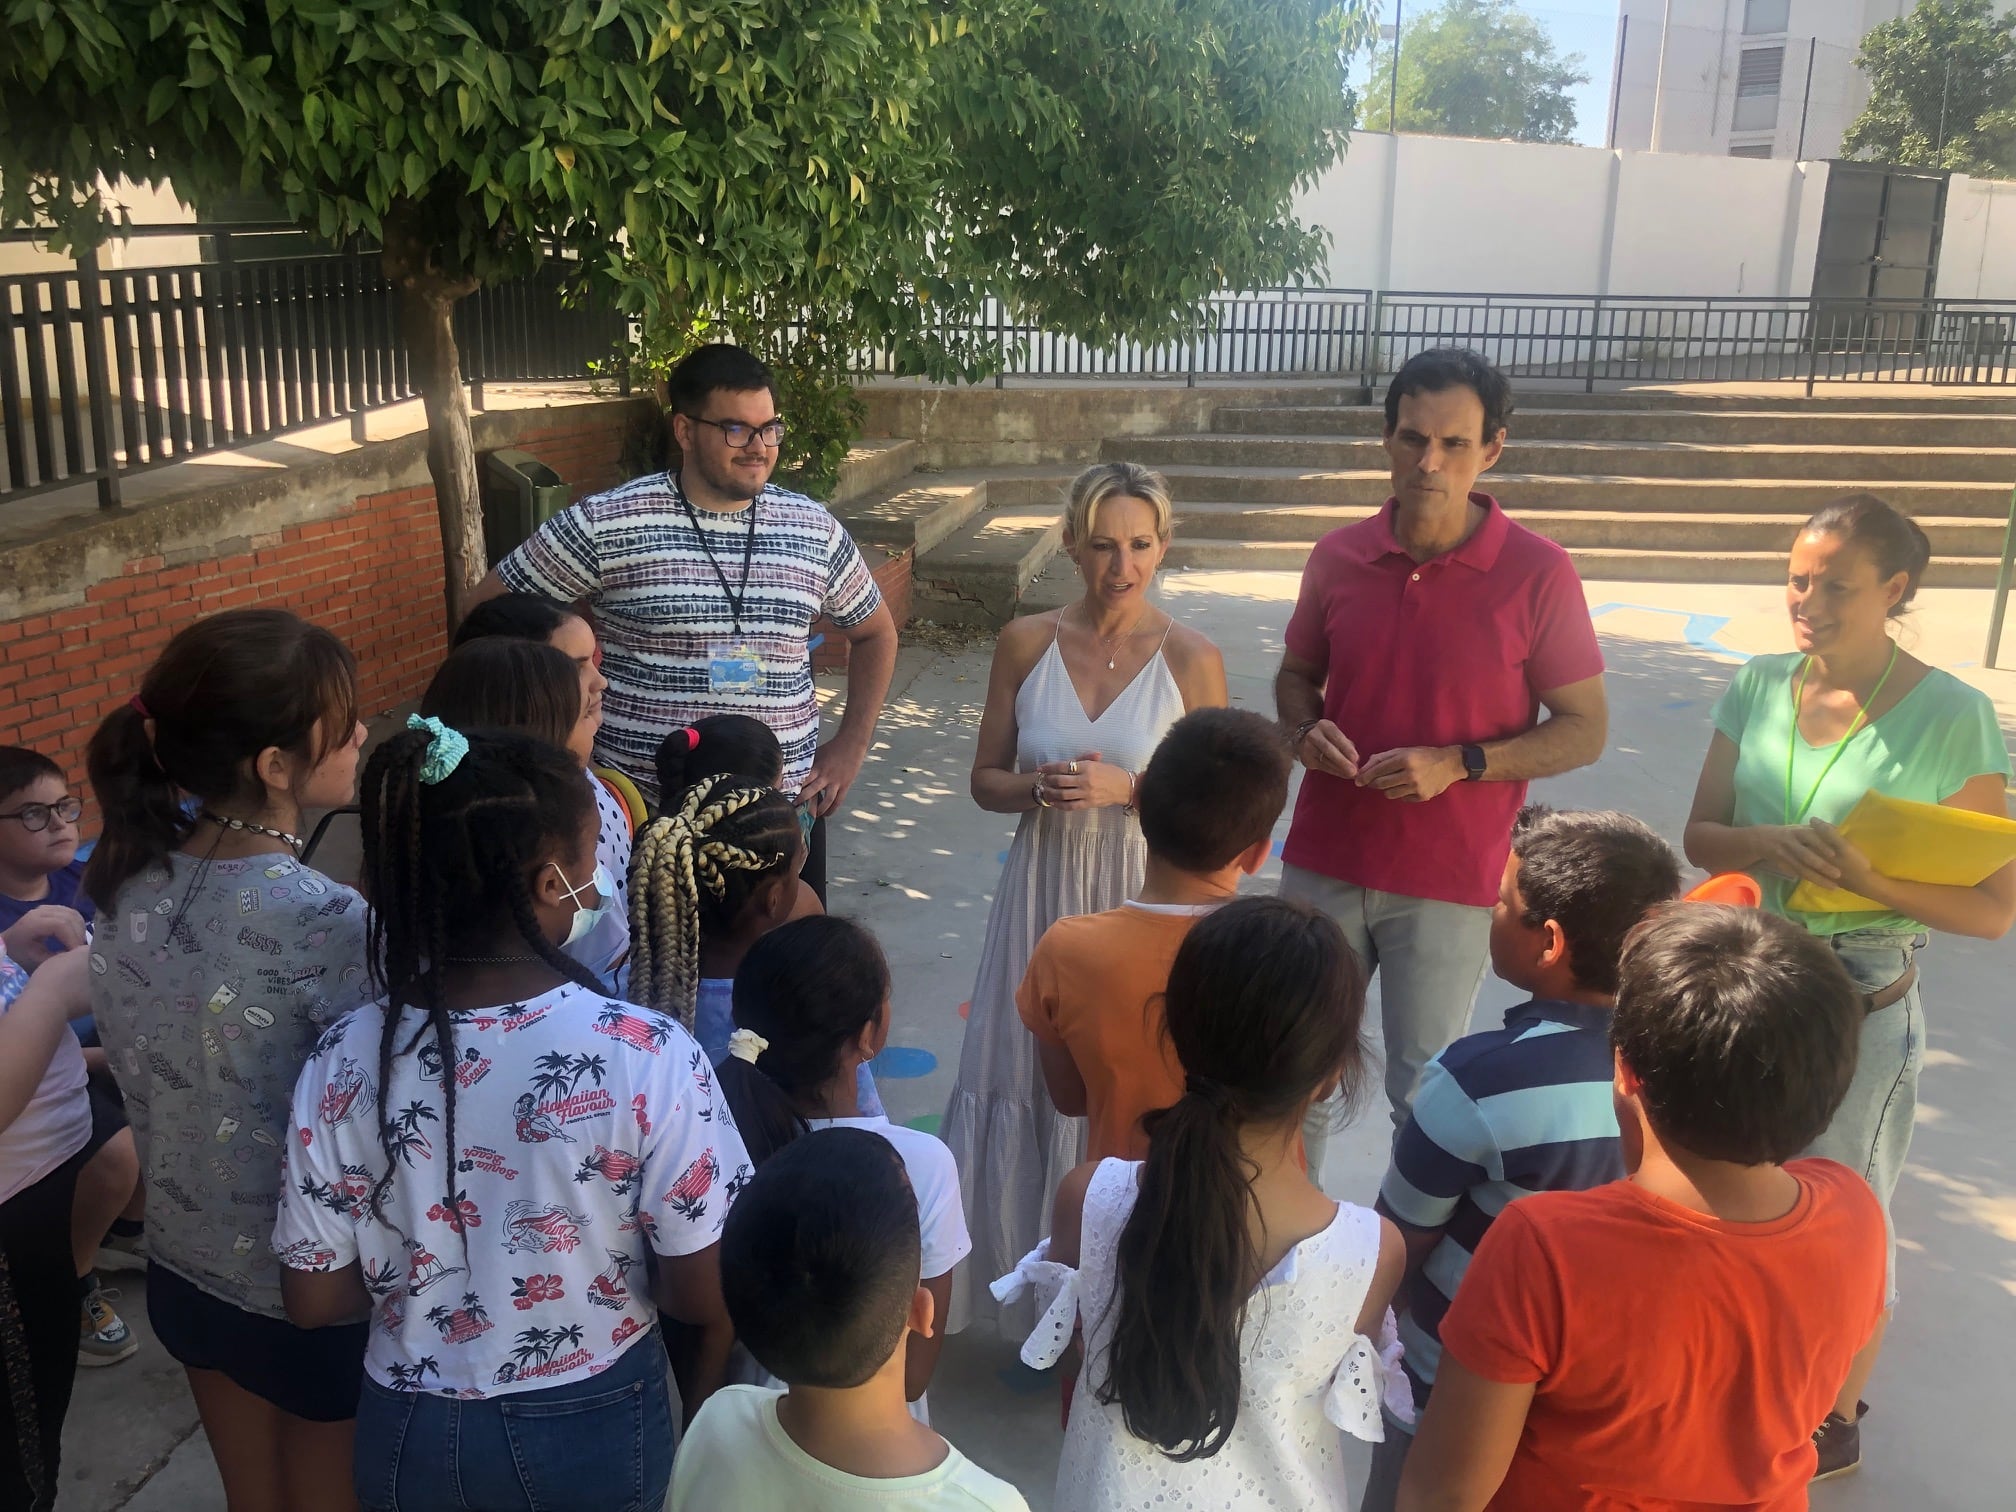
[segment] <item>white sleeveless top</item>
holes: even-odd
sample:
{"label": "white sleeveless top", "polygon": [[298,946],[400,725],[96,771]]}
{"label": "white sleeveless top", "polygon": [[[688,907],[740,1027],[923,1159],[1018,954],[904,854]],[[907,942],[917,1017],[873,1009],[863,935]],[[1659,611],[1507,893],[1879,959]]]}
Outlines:
{"label": "white sleeveless top", "polygon": [[1103,761],[1137,774],[1143,769],[1168,728],[1186,712],[1182,693],[1163,655],[1169,628],[1165,628],[1163,644],[1097,720],[1090,719],[1070,678],[1055,637],[1017,692],[1015,704],[1017,727],[1017,771],[1030,773],[1045,763],[1075,759],[1097,750]]}
{"label": "white sleeveless top", "polygon": [[1371,1210],[1341,1202],[1331,1225],[1292,1248],[1255,1289],[1242,1333],[1241,1403],[1233,1431],[1216,1454],[1181,1464],[1127,1430],[1120,1405],[1099,1402],[1116,1322],[1117,1242],[1138,1195],[1139,1163],[1108,1159],[1100,1163],[1085,1194],[1080,1266],[1075,1272],[1046,1260],[1047,1242],[994,1288],[1003,1301],[1030,1288],[1047,1308],[1022,1353],[1024,1361],[1041,1369],[1068,1345],[1074,1316],[1084,1329],[1085,1365],[1071,1407],[1054,1505],[1057,1512],[1167,1512],[1167,1508],[1235,1508],[1286,1512],[1351,1512],[1357,1499],[1346,1490],[1340,1429],[1370,1443],[1383,1440],[1382,1399],[1403,1422],[1414,1417],[1390,1311],[1381,1330],[1382,1349],[1355,1329],[1380,1257],[1380,1221]]}

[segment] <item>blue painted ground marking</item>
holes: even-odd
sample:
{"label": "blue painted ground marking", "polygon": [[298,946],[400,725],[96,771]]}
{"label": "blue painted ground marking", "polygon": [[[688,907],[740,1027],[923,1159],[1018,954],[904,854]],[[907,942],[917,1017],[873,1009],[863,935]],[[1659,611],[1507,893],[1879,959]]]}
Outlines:
{"label": "blue painted ground marking", "polygon": [[1006,850],[998,851],[995,859],[997,864],[1005,864],[1010,853]]}
{"label": "blue painted ground marking", "polygon": [[912,1079],[928,1075],[938,1067],[938,1058],[930,1051],[915,1047],[901,1046],[887,1046],[869,1063],[876,1079]]}
{"label": "blue painted ground marking", "polygon": [[1592,620],[1612,611],[1636,611],[1651,614],[1679,617],[1685,621],[1681,636],[1689,646],[1700,651],[1742,662],[1750,659],[1750,653],[1737,651],[1719,643],[1717,638],[1730,622],[1729,617],[1661,607],[1617,602],[1612,602],[1591,608]]}
{"label": "blue painted ground marking", "polygon": [[1273,842],[1271,850],[1272,856],[1278,859],[1284,857],[1285,847],[1285,840],[1277,840]]}

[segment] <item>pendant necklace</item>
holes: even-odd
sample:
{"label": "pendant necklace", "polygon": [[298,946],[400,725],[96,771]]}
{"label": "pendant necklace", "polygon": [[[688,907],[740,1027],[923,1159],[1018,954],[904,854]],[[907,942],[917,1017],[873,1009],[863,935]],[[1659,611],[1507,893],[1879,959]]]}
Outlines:
{"label": "pendant necklace", "polygon": [[1105,665],[1108,670],[1117,670],[1117,645],[1137,631],[1148,610],[1144,607],[1133,623],[1109,638],[1100,636],[1091,618],[1089,608],[1086,612],[1088,627],[1098,645],[1104,649],[1106,657]]}

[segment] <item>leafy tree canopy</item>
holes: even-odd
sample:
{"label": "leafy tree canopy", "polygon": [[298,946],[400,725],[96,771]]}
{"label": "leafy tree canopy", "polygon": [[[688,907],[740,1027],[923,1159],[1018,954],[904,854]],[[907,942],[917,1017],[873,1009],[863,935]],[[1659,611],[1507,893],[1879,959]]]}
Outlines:
{"label": "leafy tree canopy", "polygon": [[525,272],[555,243],[584,275],[608,281],[625,307],[675,331],[706,322],[788,331],[803,311],[836,352],[881,346],[906,370],[945,375],[982,370],[992,349],[953,320],[1000,294],[1026,318],[1088,338],[1164,336],[1189,324],[1204,294],[1294,281],[1320,261],[1321,237],[1291,219],[1293,190],[1332,161],[1352,121],[1345,60],[1369,33],[1367,0],[247,0],[0,0],[10,45],[0,51],[0,223],[54,224],[56,246],[89,247],[105,237],[104,180],[167,184],[196,205],[259,194],[325,238],[377,237],[406,298],[408,339],[429,413],[451,586],[481,574],[473,459],[448,312],[475,284]]}
{"label": "leafy tree canopy", "polygon": [[[1589,81],[1580,54],[1558,55],[1546,29],[1512,0],[1449,0],[1405,23],[1399,45],[1398,127],[1400,131],[1549,143],[1570,143],[1578,120],[1570,90]],[[1366,129],[1395,130],[1389,115],[1394,64],[1390,47],[1379,56],[1367,92]]]}
{"label": "leafy tree canopy", "polygon": [[1871,83],[1870,101],[1843,136],[1843,155],[1905,166],[1938,168],[1987,176],[2006,176],[2016,171],[2016,16],[2000,14],[1991,0],[1923,0],[1914,11],[1873,28],[1865,37],[1856,63]]}

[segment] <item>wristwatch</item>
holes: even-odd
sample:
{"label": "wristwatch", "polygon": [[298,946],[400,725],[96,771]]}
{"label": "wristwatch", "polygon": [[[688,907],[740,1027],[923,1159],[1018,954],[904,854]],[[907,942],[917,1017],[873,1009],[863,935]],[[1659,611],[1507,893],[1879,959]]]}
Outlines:
{"label": "wristwatch", "polygon": [[1459,747],[1460,756],[1465,772],[1465,781],[1479,781],[1484,777],[1486,770],[1486,755],[1481,745],[1473,744],[1466,744]]}

